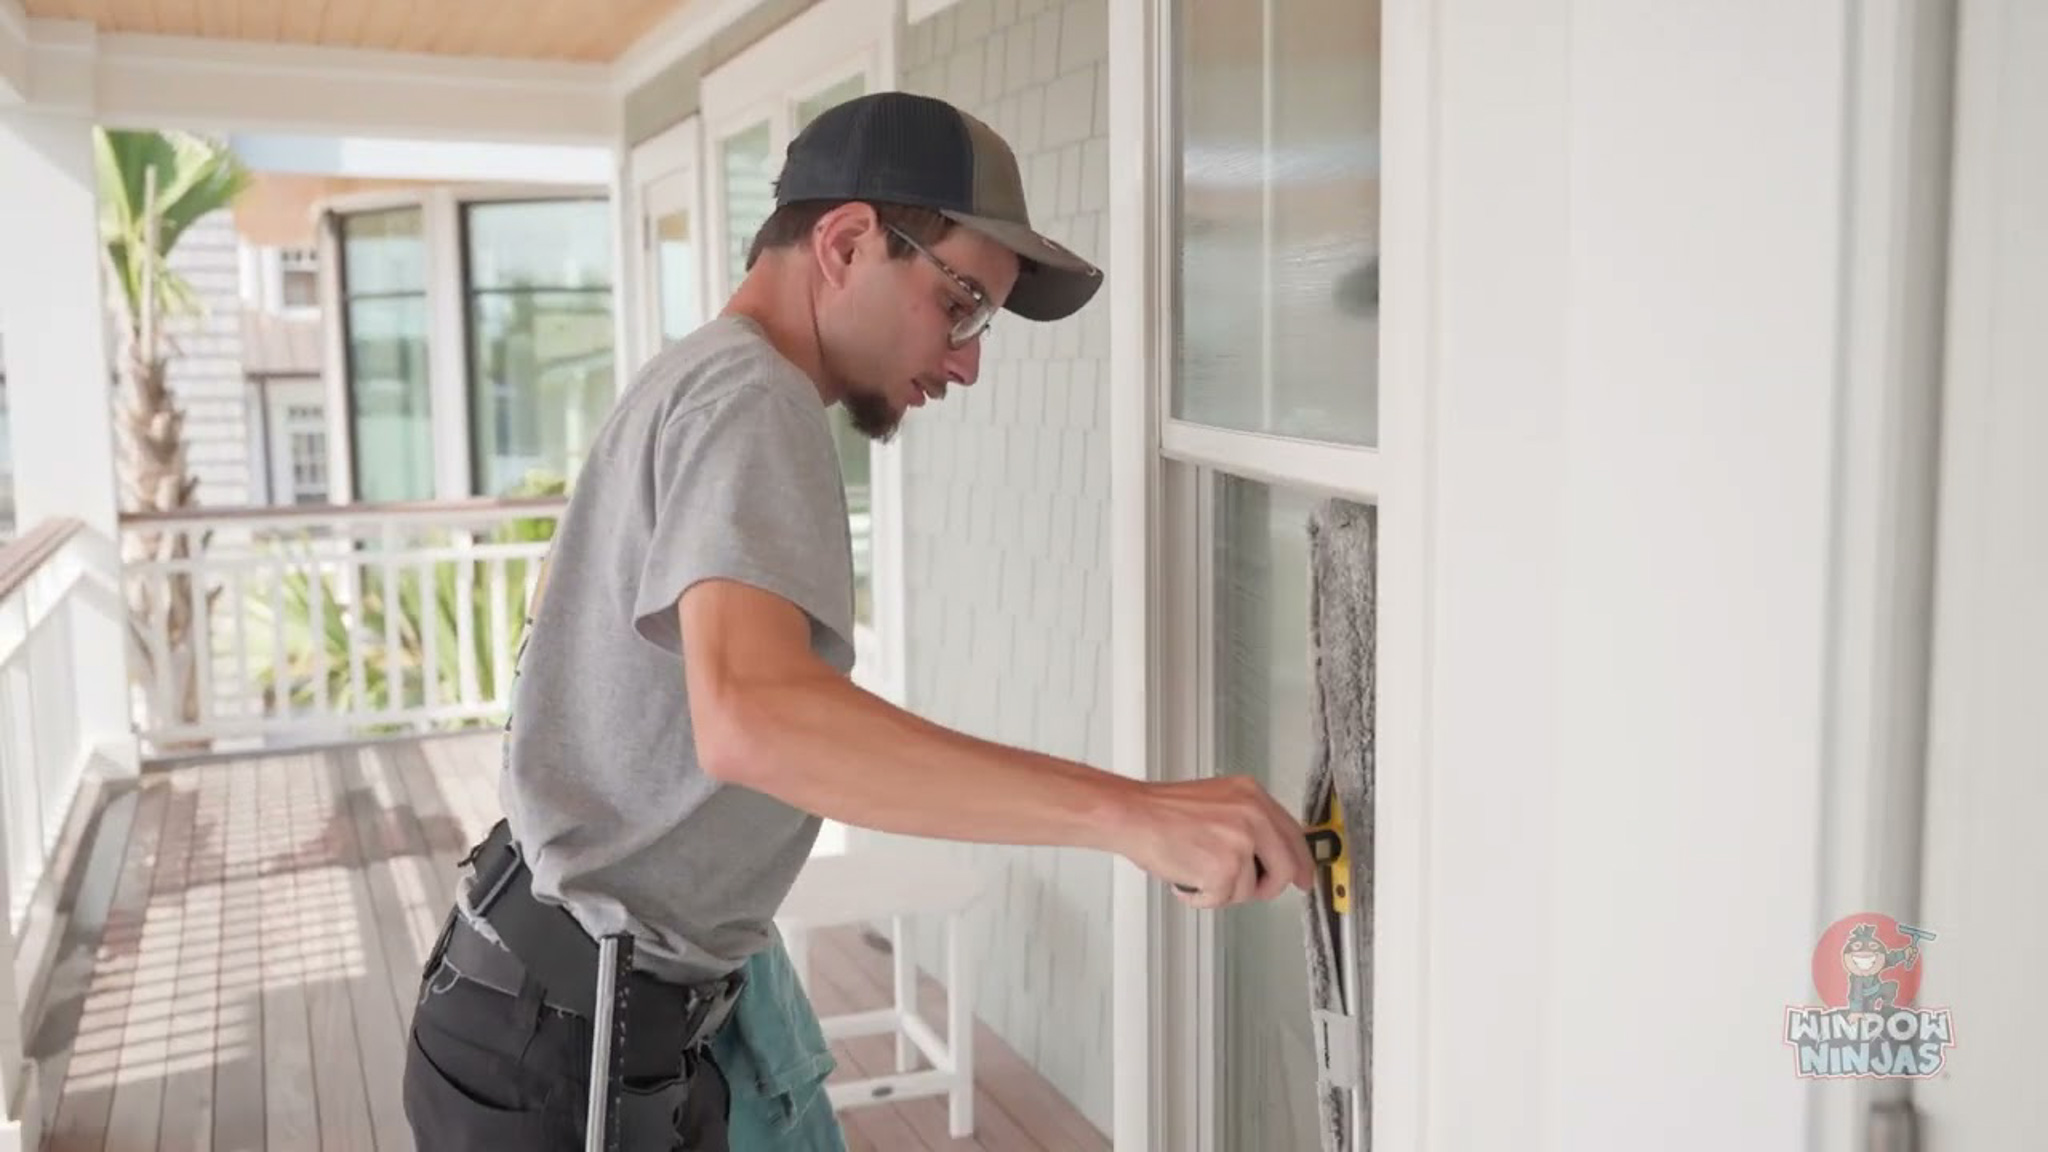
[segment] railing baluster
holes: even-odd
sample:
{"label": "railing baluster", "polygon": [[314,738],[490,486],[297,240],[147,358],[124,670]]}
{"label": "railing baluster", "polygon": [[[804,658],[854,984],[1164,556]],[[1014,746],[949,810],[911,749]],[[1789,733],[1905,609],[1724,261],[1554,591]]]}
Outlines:
{"label": "railing baluster", "polygon": [[328,682],[330,671],[327,645],[325,572],[318,541],[309,539],[307,546],[309,619],[310,623],[309,645],[311,650],[313,673],[313,705],[315,714],[324,716],[330,709],[330,694]]}
{"label": "railing baluster", "polygon": [[384,592],[384,604],[386,684],[384,710],[395,712],[404,708],[403,673],[399,660],[400,641],[399,624],[401,609],[397,575],[397,524],[386,520],[381,534],[380,561]]}
{"label": "railing baluster", "polygon": [[438,582],[433,574],[438,562],[428,558],[417,566],[417,576],[420,582],[420,640],[422,648],[422,707],[430,712],[439,705],[438,696],[440,606],[438,595]]}
{"label": "railing baluster", "polygon": [[133,574],[128,584],[135,597],[135,604],[130,607],[131,615],[140,609],[143,618],[138,629],[154,682],[154,694],[147,704],[152,714],[149,718],[152,725],[172,726],[178,722],[173,712],[175,697],[168,640],[168,609],[171,601],[172,581],[167,571],[159,565],[166,535],[158,535],[154,551],[142,553],[144,558],[133,565]]}
{"label": "railing baluster", "polygon": [[[174,556],[180,551],[193,560],[193,566],[185,575],[190,614],[187,642],[190,647],[190,674],[196,678],[192,687],[195,714],[188,718],[183,716],[183,708],[174,702],[173,714],[178,716],[181,723],[203,725],[219,711],[212,696],[214,690],[212,662],[214,655],[212,615],[207,602],[205,569],[202,563],[205,545],[195,542],[195,535],[204,536],[203,532],[186,529],[179,532],[177,537],[185,547],[173,551]],[[167,577],[165,586],[167,594],[175,584],[175,579]],[[173,654],[170,662],[183,668],[183,662]]]}
{"label": "railing baluster", "polygon": [[471,706],[480,702],[475,649],[478,638],[475,617],[475,565],[470,556],[466,555],[457,561],[454,569],[456,594],[455,630],[458,670],[458,695],[460,705]]}
{"label": "railing baluster", "polygon": [[30,589],[26,588],[10,605],[19,618],[21,642],[15,659],[9,662],[10,686],[19,683],[18,693],[10,690],[10,711],[18,699],[29,758],[8,774],[6,832],[11,850],[10,932],[18,927],[41,867],[40,836],[28,833],[41,825],[41,785],[39,763],[60,751],[42,746],[43,726],[35,703],[38,695],[35,662],[36,619],[30,603]]}
{"label": "railing baluster", "polygon": [[505,560],[494,557],[490,562],[490,601],[489,610],[491,627],[493,666],[492,693],[494,706],[504,707],[510,700],[511,651],[513,644],[507,628]]}
{"label": "railing baluster", "polygon": [[291,716],[295,710],[290,706],[293,689],[286,663],[284,589],[291,566],[289,553],[282,553],[269,568],[269,604],[272,623],[272,707],[269,714],[277,716]]}
{"label": "railing baluster", "polygon": [[351,602],[345,616],[353,709],[355,714],[370,711],[363,645],[367,634],[365,562],[353,529],[344,534],[347,544],[345,566]]}
{"label": "railing baluster", "polygon": [[229,570],[229,597],[233,605],[233,628],[236,665],[236,689],[243,705],[234,711],[239,715],[246,715],[253,688],[249,655],[248,624],[248,590],[244,572],[238,568]]}

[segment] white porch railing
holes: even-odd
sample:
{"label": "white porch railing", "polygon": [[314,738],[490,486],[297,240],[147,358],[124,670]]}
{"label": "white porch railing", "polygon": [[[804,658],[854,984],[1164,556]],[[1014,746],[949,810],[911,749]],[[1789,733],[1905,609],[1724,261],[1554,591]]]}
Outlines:
{"label": "white porch railing", "polygon": [[0,834],[4,834],[8,928],[19,937],[37,889],[57,847],[94,750],[81,722],[83,698],[110,686],[95,681],[107,670],[80,666],[73,635],[82,613],[117,618],[122,609],[113,586],[117,569],[110,542],[83,532],[79,521],[45,521],[0,551],[0,734]]}
{"label": "white porch railing", "polygon": [[422,504],[243,509],[126,517],[122,522],[137,730],[149,754],[347,739],[496,722],[503,717],[528,606],[563,497]]}
{"label": "white porch railing", "polygon": [[118,627],[123,611],[118,592],[119,565],[114,542],[71,519],[41,523],[0,549],[0,902],[4,902],[4,955],[0,955],[0,1146],[35,1147],[38,1091],[22,1045],[56,954],[64,911],[57,890],[96,803],[80,800],[97,756],[107,755],[117,770],[132,770],[132,756],[98,742],[119,736],[110,729],[119,707]]}

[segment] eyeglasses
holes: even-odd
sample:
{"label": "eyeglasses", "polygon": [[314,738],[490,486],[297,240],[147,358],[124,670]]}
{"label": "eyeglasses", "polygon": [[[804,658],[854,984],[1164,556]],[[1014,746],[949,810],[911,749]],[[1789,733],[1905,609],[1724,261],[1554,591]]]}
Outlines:
{"label": "eyeglasses", "polygon": [[992,297],[972,280],[959,273],[899,227],[888,225],[890,232],[914,249],[949,278],[975,302],[972,309],[957,317],[948,335],[949,346],[957,349],[971,342],[985,332],[1000,307]]}

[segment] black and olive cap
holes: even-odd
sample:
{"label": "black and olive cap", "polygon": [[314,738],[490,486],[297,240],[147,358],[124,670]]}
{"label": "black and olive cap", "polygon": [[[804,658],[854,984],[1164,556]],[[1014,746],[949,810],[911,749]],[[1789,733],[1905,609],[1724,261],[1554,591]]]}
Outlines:
{"label": "black and olive cap", "polygon": [[892,203],[932,209],[992,240],[1020,256],[1020,277],[1003,307],[1027,319],[1051,322],[1074,314],[1094,296],[1104,278],[1099,268],[1032,228],[1017,159],[1008,144],[987,125],[942,100],[898,91],[862,96],[830,108],[811,121],[790,143],[775,191],[777,205],[803,201],[852,200]]}

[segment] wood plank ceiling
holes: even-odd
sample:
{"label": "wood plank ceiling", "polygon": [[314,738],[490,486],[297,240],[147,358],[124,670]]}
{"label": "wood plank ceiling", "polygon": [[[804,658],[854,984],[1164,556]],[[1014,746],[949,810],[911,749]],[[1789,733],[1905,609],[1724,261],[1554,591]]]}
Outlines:
{"label": "wood plank ceiling", "polygon": [[672,10],[699,0],[25,0],[29,16],[84,21],[107,33],[142,33],[268,43],[429,53],[468,57],[594,62],[610,62]]}

